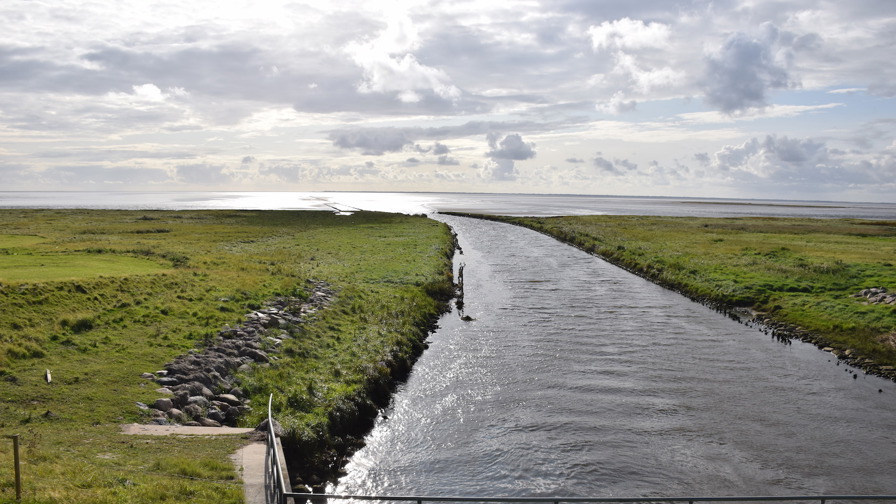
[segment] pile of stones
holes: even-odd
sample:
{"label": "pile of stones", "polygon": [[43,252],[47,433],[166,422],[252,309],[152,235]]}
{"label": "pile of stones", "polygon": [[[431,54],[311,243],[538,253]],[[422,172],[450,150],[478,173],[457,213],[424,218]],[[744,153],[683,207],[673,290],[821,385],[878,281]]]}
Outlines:
{"label": "pile of stones", "polygon": [[244,322],[238,327],[224,327],[204,349],[196,350],[177,358],[162,370],[142,374],[143,378],[154,381],[161,387],[156,390],[162,396],[151,405],[138,402],[137,407],[144,410],[152,423],[218,427],[224,425],[235,425],[239,416],[251,409],[234,375],[249,369],[254,365],[266,365],[276,360],[279,348],[285,339],[291,338],[290,331],[298,327],[312,314],[328,304],[335,293],[325,282],[311,282],[309,299],[293,297],[276,298],[264,307],[248,314]]}
{"label": "pile of stones", "polygon": [[852,297],[860,298],[861,297],[866,298],[870,304],[879,304],[896,305],[896,293],[889,293],[885,287],[876,287],[862,290],[858,293],[852,295]]}

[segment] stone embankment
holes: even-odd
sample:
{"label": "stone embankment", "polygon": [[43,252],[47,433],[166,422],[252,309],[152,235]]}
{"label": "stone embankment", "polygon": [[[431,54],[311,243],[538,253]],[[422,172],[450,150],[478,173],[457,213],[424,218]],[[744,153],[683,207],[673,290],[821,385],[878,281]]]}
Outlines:
{"label": "stone embankment", "polygon": [[852,297],[859,298],[866,298],[868,304],[877,304],[896,305],[896,292],[891,293],[883,287],[865,289],[857,293],[852,295]]}
{"label": "stone embankment", "polygon": [[[842,362],[852,367],[860,369],[865,373],[879,376],[896,381],[896,367],[876,364],[872,359],[865,357],[850,349],[836,347],[823,337],[809,332],[799,327],[792,326],[775,320],[765,314],[753,314],[752,321],[758,324],[765,333],[784,343],[788,343],[795,339],[813,344],[824,351],[829,352]],[[863,290],[850,296],[856,298],[865,298],[867,304],[879,304],[896,305],[896,293],[888,293],[887,288],[880,287]],[[896,348],[896,333],[881,337],[888,340],[883,342]],[[857,374],[852,377],[857,378]]]}
{"label": "stone embankment", "polygon": [[156,390],[162,396],[151,405],[138,402],[136,406],[145,411],[151,423],[214,427],[225,425],[235,425],[240,415],[249,410],[250,406],[239,386],[236,373],[246,371],[254,365],[266,365],[275,360],[283,340],[291,338],[292,332],[312,314],[329,303],[334,293],[325,282],[309,282],[310,296],[306,299],[295,297],[276,298],[266,306],[249,314],[239,327],[226,327],[218,333],[206,347],[179,357],[159,371],[142,373],[142,377],[156,382],[161,387]]}

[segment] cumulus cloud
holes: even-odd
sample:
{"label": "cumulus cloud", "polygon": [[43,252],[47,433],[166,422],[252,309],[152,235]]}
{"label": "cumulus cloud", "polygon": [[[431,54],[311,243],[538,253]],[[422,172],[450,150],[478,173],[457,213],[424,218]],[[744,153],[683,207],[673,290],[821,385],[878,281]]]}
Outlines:
{"label": "cumulus cloud", "polygon": [[592,164],[602,173],[619,176],[634,172],[638,169],[636,164],[626,159],[614,159],[611,161],[603,157],[600,152],[596,157],[592,159]]}
{"label": "cumulus cloud", "polygon": [[624,94],[621,92],[616,92],[609,101],[600,103],[595,106],[595,109],[600,112],[613,115],[618,115],[622,113],[635,111],[637,107],[637,102],[634,100],[626,100]]}
{"label": "cumulus cloud", "polygon": [[450,149],[445,145],[437,142],[433,146],[432,153],[435,155],[444,155],[450,153]]}
{"label": "cumulus cloud", "polygon": [[502,140],[498,141],[499,134],[490,134],[487,138],[491,150],[485,155],[493,159],[518,160],[526,160],[534,157],[536,153],[534,149],[535,144],[530,142],[525,142],[519,134],[508,134]]}
{"label": "cumulus cloud", "polygon": [[660,47],[668,41],[670,34],[670,27],[665,24],[654,22],[646,23],[642,20],[635,20],[626,17],[613,21],[605,21],[597,26],[591,26],[587,32],[591,39],[593,50],[609,50],[655,48]]}
{"label": "cumulus cloud", "polygon": [[782,47],[778,29],[766,23],[763,27],[763,35],[758,38],[740,32],[730,35],[719,49],[705,57],[705,72],[701,83],[706,102],[725,113],[734,113],[753,108],[762,108],[769,104],[769,93],[774,90],[790,87],[793,83],[787,67],[790,54],[786,47]]}
{"label": "cumulus cloud", "polygon": [[[334,146],[346,149],[360,150],[366,155],[381,155],[387,152],[398,152],[409,148],[420,153],[431,153],[437,155],[447,154],[451,151],[448,146],[440,142],[438,139],[464,137],[485,134],[495,136],[494,130],[512,128],[519,131],[539,131],[556,126],[552,123],[525,121],[514,122],[478,121],[471,121],[463,124],[437,127],[394,127],[342,128],[329,131],[327,136]],[[431,147],[415,143],[422,139],[436,140]],[[573,124],[582,120],[570,120],[567,124]],[[490,143],[498,141],[496,136]],[[497,143],[491,149],[497,149]]]}
{"label": "cumulus cloud", "polygon": [[733,179],[799,188],[809,191],[825,188],[847,188],[859,185],[878,184],[893,186],[896,182],[896,163],[893,156],[886,150],[872,157],[857,158],[846,152],[830,148],[824,141],[808,138],[799,139],[786,136],[768,135],[763,139],[753,138],[739,145],[727,145],[711,156],[699,155],[698,159],[717,171]]}
{"label": "cumulus cloud", "polygon": [[500,158],[492,158],[483,163],[479,171],[480,177],[489,181],[511,181],[515,180],[519,177],[519,173],[512,159]]}
{"label": "cumulus cloud", "polygon": [[381,155],[387,152],[399,152],[414,142],[407,130],[396,128],[367,128],[361,129],[334,131],[328,135],[335,146],[347,149],[360,149],[365,155]]}
{"label": "cumulus cloud", "polygon": [[492,132],[486,136],[490,149],[485,155],[490,158],[480,169],[480,176],[486,180],[505,181],[517,180],[519,173],[515,165],[515,161],[526,160],[535,157],[535,143],[525,142],[519,134],[509,134],[500,139],[500,134]]}
{"label": "cumulus cloud", "polygon": [[385,29],[376,37],[368,41],[348,43],[345,49],[350,58],[363,70],[363,77],[356,90],[361,93],[392,93],[402,103],[417,103],[424,99],[423,94],[430,93],[443,99],[454,100],[460,98],[461,91],[450,82],[448,75],[442,70],[420,63],[417,58],[411,51],[419,47],[420,41],[418,30],[407,14],[390,15]]}

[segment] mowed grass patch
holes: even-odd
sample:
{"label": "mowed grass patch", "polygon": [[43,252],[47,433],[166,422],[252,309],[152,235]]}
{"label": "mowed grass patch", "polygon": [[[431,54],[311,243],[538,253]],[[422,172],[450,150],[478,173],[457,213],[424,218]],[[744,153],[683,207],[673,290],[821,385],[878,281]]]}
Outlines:
{"label": "mowed grass patch", "polygon": [[842,219],[750,218],[697,218],[630,216],[583,216],[548,218],[498,218],[549,234],[696,299],[730,307],[749,307],[768,314],[778,321],[803,328],[820,336],[832,346],[853,351],[882,365],[896,365],[896,348],[892,343],[896,334],[896,306],[868,304],[864,298],[850,297],[864,289],[881,286],[896,291],[896,222]]}
{"label": "mowed grass patch", "polygon": [[[297,331],[277,362],[243,377],[257,415],[265,411],[267,387],[281,395],[299,382],[304,389],[310,375],[319,391],[349,390],[364,377],[364,367],[391,359],[397,349],[413,346],[442,305],[432,295],[451,291],[450,260],[453,241],[447,226],[423,217],[373,213],[338,216],[324,212],[200,211],[0,210],[0,227],[8,235],[41,237],[3,250],[34,257],[49,255],[99,257],[154,265],[154,272],[136,268],[122,275],[92,274],[67,279],[27,278],[0,282],[0,435],[22,435],[26,502],[240,502],[241,493],[228,457],[244,440],[133,438],[118,433],[120,423],[145,421],[135,402],[151,403],[160,396],[156,384],[139,376],[162,368],[176,356],[201,346],[225,326],[240,324],[248,312],[261,308],[266,300],[283,295],[306,296],[309,280],[328,282],[337,294],[330,307]],[[313,396],[314,402],[286,404],[281,397],[276,415],[299,420],[286,424],[292,433],[328,425],[332,405]],[[0,502],[13,496],[11,472],[0,472]],[[11,467],[11,443],[0,441],[0,466]],[[53,375],[50,385],[43,379],[48,368]],[[253,427],[258,418],[249,416],[244,423]],[[375,330],[365,324],[382,320]],[[257,372],[267,377],[252,381]]]}
{"label": "mowed grass patch", "polygon": [[24,235],[4,234],[0,233],[0,253],[8,253],[8,249],[14,249],[22,247],[26,247],[32,245],[45,241],[44,237],[33,235]]}
{"label": "mowed grass patch", "polygon": [[160,272],[168,268],[156,262],[129,256],[96,254],[75,254],[60,255],[26,254],[0,255],[0,282],[38,282],[79,279],[92,277],[148,274]]}

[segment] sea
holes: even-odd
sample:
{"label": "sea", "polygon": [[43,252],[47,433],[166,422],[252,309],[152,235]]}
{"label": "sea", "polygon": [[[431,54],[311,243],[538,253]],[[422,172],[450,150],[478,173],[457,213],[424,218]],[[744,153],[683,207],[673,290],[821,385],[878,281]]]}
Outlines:
{"label": "sea", "polygon": [[440,212],[460,212],[523,216],[583,215],[643,215],[732,217],[749,216],[811,217],[820,218],[896,219],[896,203],[764,200],[738,199],[653,197],[547,194],[354,192],[58,192],[0,191],[0,208],[61,208],[159,210],[225,209],[277,210],[320,210],[347,213],[362,210],[417,214],[428,214]]}

